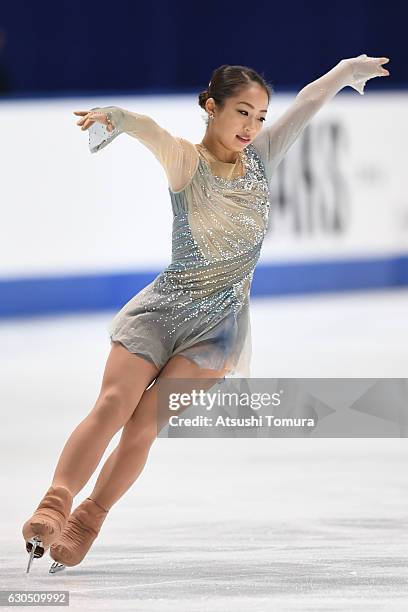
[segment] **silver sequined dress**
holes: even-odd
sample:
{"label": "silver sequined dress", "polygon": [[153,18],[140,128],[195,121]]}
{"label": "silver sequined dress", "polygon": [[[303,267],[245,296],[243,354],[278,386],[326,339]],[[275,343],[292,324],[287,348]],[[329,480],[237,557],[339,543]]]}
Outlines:
{"label": "silver sequined dress", "polygon": [[121,343],[130,351],[141,356],[161,368],[173,355],[182,355],[206,369],[225,370],[228,376],[250,376],[251,332],[249,307],[251,283],[267,228],[269,209],[269,184],[274,170],[308,122],[324,103],[347,84],[361,92],[361,56],[352,60],[343,60],[327,73],[301,90],[287,111],[271,126],[263,128],[253,142],[245,148],[241,157],[241,174],[229,179],[217,172],[217,162],[204,147],[173,136],[149,117],[114,107],[100,108],[110,118],[114,131],[109,133],[96,122],[90,132],[90,146],[92,153],[100,150],[121,133],[127,133],[135,137],[152,151],[166,171],[173,214],[172,241],[172,261],[155,279],[124,305],[108,325],[110,339]]}
{"label": "silver sequined dress", "polygon": [[[173,213],[172,244],[172,260],[170,265],[120,310],[110,326],[111,341],[120,341],[132,352],[145,357],[161,368],[175,354],[183,355],[204,368],[219,369],[228,364],[230,370],[248,374],[250,346],[249,291],[255,265],[258,260],[267,225],[269,207],[268,186],[262,163],[254,147],[248,146],[246,150],[246,172],[243,177],[227,180],[213,175],[201,154],[196,172],[187,187],[176,194],[169,190]],[[195,234],[188,218],[192,215],[197,191],[207,204],[205,224],[201,224],[201,236],[199,222],[194,224]],[[211,210],[208,204],[214,192],[228,201],[229,207],[220,211],[214,206]]]}

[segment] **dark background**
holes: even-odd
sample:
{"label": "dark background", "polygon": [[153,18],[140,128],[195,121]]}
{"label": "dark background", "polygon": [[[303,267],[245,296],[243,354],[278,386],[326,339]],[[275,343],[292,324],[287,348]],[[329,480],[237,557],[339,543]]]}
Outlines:
{"label": "dark background", "polygon": [[3,96],[34,96],[113,92],[130,93],[194,92],[205,88],[214,69],[223,63],[248,65],[263,74],[269,83],[280,90],[297,90],[327,71],[341,59],[362,54],[390,57],[388,79],[373,79],[369,89],[389,89],[405,87],[408,81],[407,21],[408,2],[351,1],[335,2],[328,0],[266,2],[262,1],[198,2],[193,0],[140,2],[127,0],[86,2],[49,0],[34,2],[15,0],[7,2],[2,0],[0,15],[0,89]]}

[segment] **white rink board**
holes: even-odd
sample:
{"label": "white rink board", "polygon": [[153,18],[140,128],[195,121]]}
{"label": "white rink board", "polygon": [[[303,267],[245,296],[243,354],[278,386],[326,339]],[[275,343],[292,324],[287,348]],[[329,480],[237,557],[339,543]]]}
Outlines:
{"label": "white rink board", "polygon": [[[0,249],[0,274],[4,279],[38,275],[161,269],[170,262],[172,214],[165,173],[149,150],[133,138],[123,134],[105,149],[92,156],[88,150],[87,137],[77,126],[73,111],[114,104],[152,117],[173,134],[200,142],[205,131],[204,112],[197,105],[195,96],[159,96],[80,98],[26,101],[1,101],[0,122],[2,136],[1,163],[6,170],[0,188],[3,226],[14,230],[3,233]],[[321,260],[362,256],[380,256],[408,251],[408,202],[405,163],[405,145],[408,135],[408,122],[406,118],[407,93],[380,94],[366,90],[364,97],[347,87],[317,113],[276,171],[271,184],[271,224],[264,243],[261,262]],[[294,95],[275,95],[270,104],[267,124],[273,122],[294,99]],[[332,229],[336,217],[342,223],[339,231]]]}

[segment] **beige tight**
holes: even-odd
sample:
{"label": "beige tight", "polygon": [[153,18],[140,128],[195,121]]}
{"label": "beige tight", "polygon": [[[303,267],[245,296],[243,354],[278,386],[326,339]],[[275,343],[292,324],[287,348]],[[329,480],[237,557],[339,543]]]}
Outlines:
{"label": "beige tight", "polygon": [[[224,377],[225,370],[204,370],[181,355],[172,357],[160,372],[151,362],[131,353],[120,343],[114,341],[106,364],[101,391],[94,407],[88,415],[76,428],[66,442],[56,467],[52,483],[54,486],[61,485],[69,489],[74,496],[84,487],[96,469],[112,437],[123,427],[119,443],[103,465],[93,491],[90,496],[104,508],[109,509],[131,487],[142,471],[153,443],[157,436],[157,389],[156,380],[163,378],[209,379]],[[209,383],[203,382],[202,387],[208,389]],[[159,423],[160,430],[164,423]]]}

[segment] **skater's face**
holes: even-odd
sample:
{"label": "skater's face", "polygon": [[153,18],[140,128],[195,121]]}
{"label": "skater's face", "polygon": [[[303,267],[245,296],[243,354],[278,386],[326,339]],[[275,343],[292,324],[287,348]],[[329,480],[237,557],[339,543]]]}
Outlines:
{"label": "skater's face", "polygon": [[[257,83],[251,83],[250,85],[240,90],[236,96],[227,98],[223,107],[219,110],[211,97],[208,101],[206,105],[209,111],[214,114],[214,119],[209,119],[209,126],[213,131],[214,135],[224,147],[232,151],[241,151],[253,141],[260,131],[265,120],[268,107],[268,97],[267,93],[263,87]],[[246,140],[241,140],[240,136]]]}

